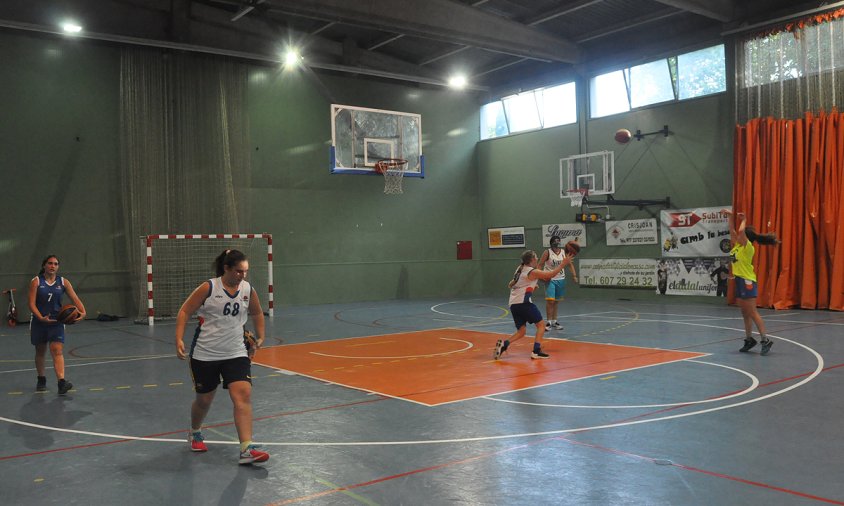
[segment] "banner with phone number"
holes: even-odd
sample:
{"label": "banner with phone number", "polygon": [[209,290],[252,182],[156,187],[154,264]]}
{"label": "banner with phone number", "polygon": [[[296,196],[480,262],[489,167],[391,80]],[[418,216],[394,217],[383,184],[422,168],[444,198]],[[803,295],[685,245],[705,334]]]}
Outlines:
{"label": "banner with phone number", "polygon": [[579,284],[583,286],[621,288],[656,288],[656,279],[657,259],[621,259],[581,259],[578,264]]}

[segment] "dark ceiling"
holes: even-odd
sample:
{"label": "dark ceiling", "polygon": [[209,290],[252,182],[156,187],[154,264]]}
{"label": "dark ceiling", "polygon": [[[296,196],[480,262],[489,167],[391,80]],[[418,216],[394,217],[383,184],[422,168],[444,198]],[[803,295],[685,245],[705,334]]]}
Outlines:
{"label": "dark ceiling", "polygon": [[288,44],[300,46],[306,64],[317,72],[338,72],[364,78],[390,79],[439,86],[455,73],[464,72],[473,88],[499,95],[560,80],[575,73],[588,73],[719,43],[723,33],[815,9],[826,3],[788,0],[315,0],[5,0],[0,3],[0,28],[60,34],[58,23],[72,17],[85,28],[79,37],[223,54],[275,64]]}

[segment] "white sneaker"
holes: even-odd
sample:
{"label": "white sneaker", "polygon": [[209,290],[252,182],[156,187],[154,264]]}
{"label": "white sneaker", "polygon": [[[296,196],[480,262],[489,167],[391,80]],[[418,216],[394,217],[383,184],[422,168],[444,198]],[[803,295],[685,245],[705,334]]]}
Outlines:
{"label": "white sneaker", "polygon": [[550,321],[546,321],[545,326],[545,330],[549,330],[551,329],[551,325]]}
{"label": "white sneaker", "polygon": [[557,322],[554,322],[553,327],[556,330],[563,330],[564,328],[562,325]]}

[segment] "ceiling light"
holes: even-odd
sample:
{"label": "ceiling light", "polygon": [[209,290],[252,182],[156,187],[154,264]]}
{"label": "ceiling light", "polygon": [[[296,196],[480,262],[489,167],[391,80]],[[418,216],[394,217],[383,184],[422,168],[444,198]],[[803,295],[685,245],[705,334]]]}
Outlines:
{"label": "ceiling light", "polygon": [[82,26],[79,25],[73,22],[64,22],[61,26],[63,30],[67,33],[72,34],[76,34],[82,31]]}
{"label": "ceiling light", "polygon": [[296,50],[288,50],[284,56],[284,62],[286,66],[294,66],[298,64],[302,58]]}
{"label": "ceiling light", "polygon": [[450,78],[448,82],[449,86],[453,88],[460,89],[464,88],[467,84],[467,80],[465,76],[461,75],[455,75]]}

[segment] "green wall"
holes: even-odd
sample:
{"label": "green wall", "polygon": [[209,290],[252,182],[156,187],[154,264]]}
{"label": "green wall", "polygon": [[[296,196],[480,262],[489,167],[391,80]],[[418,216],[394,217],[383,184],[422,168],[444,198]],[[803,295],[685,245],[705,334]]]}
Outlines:
{"label": "green wall", "polygon": [[[542,250],[541,225],[573,222],[578,208],[571,208],[569,199],[559,199],[559,159],[574,154],[611,150],[615,151],[616,200],[653,200],[670,198],[672,208],[691,208],[701,206],[726,206],[731,204],[732,184],[732,143],[733,129],[728,97],[726,93],[581,122],[580,126],[570,125],[480,142],[477,147],[482,208],[483,227],[522,226],[526,228],[527,249]],[[586,224],[588,246],[581,251],[580,258],[658,258],[661,254],[659,245],[607,247],[604,223]],[[484,249],[484,292],[490,294],[501,293],[517,264],[521,249]],[[575,297],[605,297],[650,298],[650,290],[611,290],[579,287],[570,283],[568,292]],[[611,206],[613,219],[659,218],[660,205],[640,209],[636,207]],[[667,137],[657,134],[622,145],[614,142],[614,132],[620,128],[647,133],[662,129],[667,124],[672,134]],[[579,104],[584,104],[583,86],[578,83]]]}
{"label": "green wall", "polygon": [[[274,237],[275,303],[293,304],[471,295],[480,293],[481,260],[456,261],[456,241],[472,239],[478,252],[481,240],[475,153],[478,136],[478,100],[461,93],[332,76],[316,78],[252,65],[248,92],[253,157],[247,231],[270,232]],[[135,316],[138,296],[132,292],[124,243],[119,174],[119,46],[15,32],[0,32],[0,106],[5,120],[0,123],[0,162],[7,190],[3,205],[4,226],[0,243],[0,285],[19,288],[19,303],[24,301],[27,285],[47,253],[58,254],[62,262],[61,272],[73,282],[92,316],[99,312]],[[426,178],[404,180],[404,195],[385,196],[381,177],[328,174],[331,102],[423,114],[423,151],[426,157]],[[22,319],[29,311],[21,306]]]}
{"label": "green wall", "polygon": [[[269,230],[274,236],[276,299],[286,304],[470,295],[480,293],[480,260],[456,261],[456,241],[472,240],[478,252],[481,240],[475,154],[479,125],[478,107],[475,99],[459,93],[336,77],[319,77],[319,85],[305,75],[256,67],[250,80],[250,112],[253,147],[253,220],[256,230]],[[330,106],[334,102],[349,105],[422,114],[423,152],[426,158],[425,178],[404,178],[402,195],[385,195],[383,177],[329,173]]]}
{"label": "green wall", "polygon": [[87,304],[89,313],[95,315],[97,310],[112,313],[123,311],[130,297],[123,239],[118,176],[118,52],[115,48],[88,42],[58,39],[14,32],[1,32],[0,37],[0,107],[3,119],[0,123],[0,171],[3,187],[0,242],[0,287],[18,289],[17,301],[21,318],[30,316],[25,301],[29,281],[38,272],[42,258],[48,254],[57,254],[61,261],[60,273],[68,277]]}
{"label": "green wall", "polygon": [[[507,294],[504,287],[521,252],[486,248],[486,228],[525,225],[529,247],[539,250],[541,224],[572,222],[574,212],[568,201],[558,198],[558,159],[576,153],[616,149],[616,199],[671,198],[674,208],[730,204],[733,124],[725,94],[478,143],[479,100],[471,93],[335,75],[284,72],[267,66],[251,65],[248,96],[253,170],[248,198],[248,231],[273,233],[277,305]],[[138,312],[136,294],[131,291],[120,201],[118,115],[120,49],[116,45],[3,30],[0,34],[0,111],[0,167],[5,185],[0,242],[0,286],[19,288],[19,303],[24,301],[27,285],[46,253],[59,254],[63,273],[72,280],[92,316],[99,312],[134,316]],[[329,174],[330,103],[421,113],[427,177],[405,179],[403,195],[384,195],[381,177]],[[585,258],[659,256],[658,246],[606,248],[603,225],[589,225]],[[654,136],[619,147],[611,138],[616,129],[654,131],[666,123],[674,133],[671,137]],[[659,216],[656,208],[612,208],[617,219]],[[456,261],[456,241],[473,241],[473,260]],[[615,291],[582,289],[584,295],[615,297]]]}

